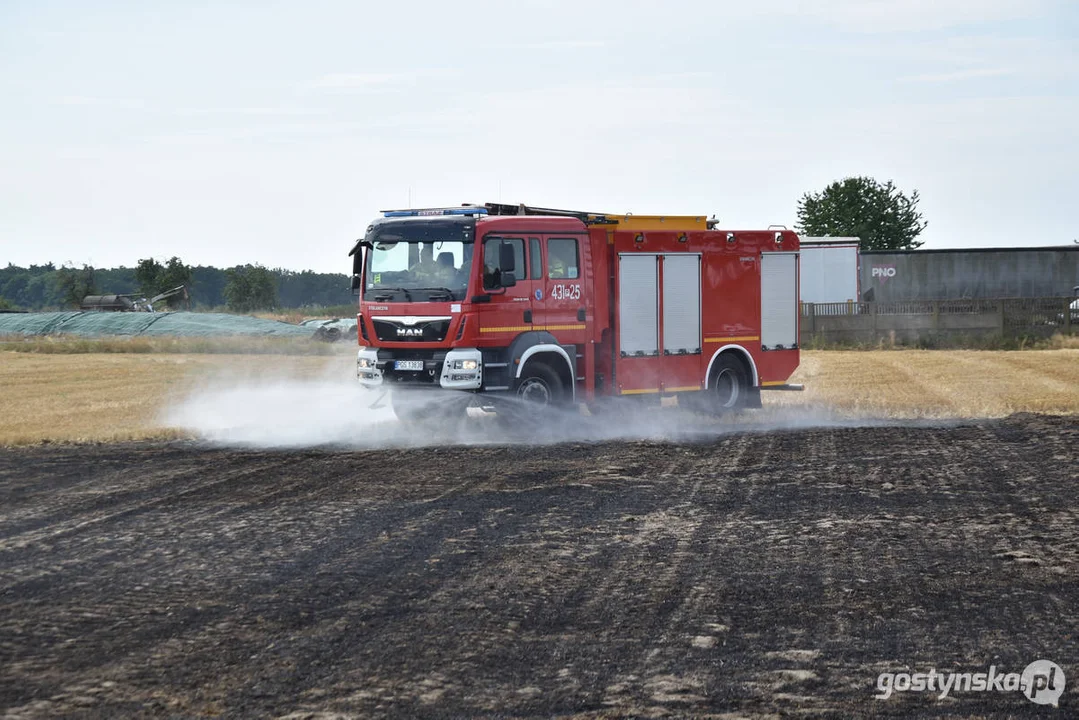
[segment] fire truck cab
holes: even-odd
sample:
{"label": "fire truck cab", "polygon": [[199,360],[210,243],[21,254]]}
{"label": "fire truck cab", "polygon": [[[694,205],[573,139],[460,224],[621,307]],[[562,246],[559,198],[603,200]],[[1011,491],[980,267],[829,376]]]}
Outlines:
{"label": "fire truck cab", "polygon": [[540,407],[589,403],[608,396],[680,396],[696,407],[718,411],[760,406],[761,389],[798,389],[786,383],[798,365],[798,236],[789,230],[733,231],[715,229],[706,217],[625,216],[495,204],[383,212],[354,248],[353,288],[359,291],[357,379],[365,387],[405,391],[445,391],[511,397]]}

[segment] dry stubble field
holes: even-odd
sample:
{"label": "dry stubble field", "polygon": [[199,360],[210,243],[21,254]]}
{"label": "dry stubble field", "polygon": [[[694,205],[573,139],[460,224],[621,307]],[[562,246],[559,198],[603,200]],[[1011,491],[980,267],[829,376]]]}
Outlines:
{"label": "dry stubble field", "polygon": [[[257,383],[260,378],[332,379],[348,385],[352,372],[351,354],[342,348],[342,354],[327,357],[162,353],[138,354],[112,353],[52,354],[3,352],[0,361],[0,445],[17,445],[40,442],[106,442],[179,437],[178,432],[162,425],[161,411],[210,378],[228,377],[238,383]],[[1021,412],[1072,414],[1079,412],[1079,349],[1028,351],[805,351],[793,381],[806,384],[805,393],[765,393],[765,403],[770,408],[814,408],[847,417],[892,418],[994,418]]]}
{"label": "dry stubble field", "polygon": [[[1074,717],[1079,699],[1079,560],[1077,351],[806,353],[799,377],[808,392],[775,395],[761,425],[697,433],[690,442],[633,438],[556,444],[460,445],[454,436],[426,438],[429,447],[263,450],[208,447],[160,426],[159,410],[225,370],[240,382],[272,377],[347,377],[350,359],[185,355],[0,355],[0,411],[7,448],[0,449],[0,715],[13,718],[158,716],[331,718],[368,717],[1015,717],[1034,711]],[[885,701],[873,698],[880,672],[1019,672],[1036,658],[1057,662],[1069,679],[1058,709],[1036,706],[1018,693],[900,693]],[[825,425],[786,429],[766,422],[782,415],[794,404]],[[75,445],[39,441],[126,439],[135,442]],[[834,422],[844,415],[893,419]]]}

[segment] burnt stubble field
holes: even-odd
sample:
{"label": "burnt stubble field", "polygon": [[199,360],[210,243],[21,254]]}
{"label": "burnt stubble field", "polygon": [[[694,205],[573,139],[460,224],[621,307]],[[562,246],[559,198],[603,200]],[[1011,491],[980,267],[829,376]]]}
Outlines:
{"label": "burnt stubble field", "polygon": [[[765,715],[1075,715],[1079,664],[1079,518],[1076,511],[1079,429],[1075,418],[1025,415],[997,421],[727,434],[689,443],[642,442],[376,450],[238,451],[185,442],[90,446],[48,446],[0,451],[0,706],[9,717],[222,716],[361,717]],[[921,670],[1018,672],[1040,657],[1058,663],[1070,677],[1059,708],[1034,705],[1018,693],[957,692],[942,701],[929,692],[873,699],[878,673]]]}

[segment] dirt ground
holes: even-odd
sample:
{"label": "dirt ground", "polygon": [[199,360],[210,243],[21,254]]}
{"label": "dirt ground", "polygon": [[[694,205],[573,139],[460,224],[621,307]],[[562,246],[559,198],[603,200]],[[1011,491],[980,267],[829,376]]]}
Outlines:
{"label": "dirt ground", "polygon": [[[0,449],[0,706],[7,717],[224,716],[354,717],[926,716],[1074,716],[1079,702],[1079,516],[1076,499],[1079,425],[1075,417],[1021,415],[1002,420],[726,434],[683,444],[652,442],[281,452],[214,449],[187,442]],[[1069,677],[1059,709],[1035,705],[1017,692],[898,693],[888,700],[873,699],[878,673],[899,671],[1018,672],[1037,658],[1054,661]]]}

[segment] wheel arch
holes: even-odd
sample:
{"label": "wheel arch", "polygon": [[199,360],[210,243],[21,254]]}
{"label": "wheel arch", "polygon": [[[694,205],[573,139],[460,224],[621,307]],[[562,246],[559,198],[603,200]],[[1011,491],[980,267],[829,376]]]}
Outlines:
{"label": "wheel arch", "polygon": [[541,343],[526,348],[522,353],[514,376],[518,380],[529,362],[543,362],[556,372],[570,390],[572,400],[576,400],[575,389],[576,384],[572,364],[568,354],[561,346],[553,343]]}
{"label": "wheel arch", "polygon": [[755,388],[759,387],[759,374],[755,363],[750,353],[743,346],[735,344],[727,344],[715,351],[710,360],[706,372],[704,384],[704,388],[708,389],[714,364],[719,357],[724,354],[731,354],[738,358],[747,366],[750,371],[751,388]]}

